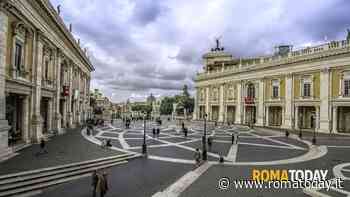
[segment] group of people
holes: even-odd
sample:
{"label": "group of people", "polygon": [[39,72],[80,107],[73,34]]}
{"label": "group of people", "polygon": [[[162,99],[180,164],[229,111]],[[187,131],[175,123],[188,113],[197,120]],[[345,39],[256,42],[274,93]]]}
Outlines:
{"label": "group of people", "polygon": [[160,131],[160,130],[158,127],[157,129],[153,128],[152,131],[154,137],[159,137]]}
{"label": "group of people", "polygon": [[103,141],[102,139],[101,146],[103,148],[111,148],[112,146],[111,139],[107,139],[107,141],[105,138]]}
{"label": "group of people", "polygon": [[92,175],[92,183],[93,197],[96,197],[97,193],[100,193],[100,197],[104,197],[106,194],[109,188],[108,187],[108,183],[107,174],[108,173],[104,172],[102,174],[96,170],[95,170]]}
{"label": "group of people", "polygon": [[125,128],[128,129],[130,128],[131,120],[130,119],[126,119],[125,122]]}

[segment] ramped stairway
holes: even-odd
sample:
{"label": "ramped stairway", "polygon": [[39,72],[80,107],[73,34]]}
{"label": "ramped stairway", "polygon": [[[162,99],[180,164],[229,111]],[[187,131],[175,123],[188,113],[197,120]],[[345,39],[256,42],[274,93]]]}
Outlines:
{"label": "ramped stairway", "polygon": [[16,196],[22,194],[39,190],[48,187],[83,177],[90,176],[92,171],[107,168],[118,165],[127,163],[131,159],[135,158],[140,157],[140,155],[130,154],[125,154],[121,155],[102,158],[98,159],[75,163],[40,169],[4,175],[0,176],[0,197],[9,196]]}

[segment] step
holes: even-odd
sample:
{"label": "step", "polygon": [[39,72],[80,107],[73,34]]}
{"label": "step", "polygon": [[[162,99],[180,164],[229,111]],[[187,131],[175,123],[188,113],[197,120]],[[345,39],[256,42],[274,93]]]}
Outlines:
{"label": "step", "polygon": [[59,170],[51,171],[33,175],[28,175],[24,177],[18,177],[4,180],[0,181],[0,191],[8,190],[13,188],[22,187],[24,186],[42,182],[62,177],[71,172],[75,172],[97,166],[104,165],[117,162],[127,160],[123,158],[122,158],[117,159],[104,161],[97,163],[93,163],[86,165],[73,167]]}
{"label": "step", "polygon": [[80,166],[65,168],[66,169],[54,170],[35,174],[31,174],[22,176],[19,176],[3,180],[0,180],[0,191],[5,189],[3,188],[5,188],[9,187],[8,184],[12,184],[10,187],[13,188],[17,186],[15,185],[27,183],[26,181],[36,179],[33,181],[37,181],[44,177],[49,177],[58,174],[66,173],[71,171],[80,170],[87,168],[89,168],[95,166],[102,165],[110,163],[117,162],[125,160],[128,160],[139,157],[139,155],[132,155],[132,156],[120,158],[116,158],[116,159],[102,161],[97,163],[95,162]]}
{"label": "step", "polygon": [[118,165],[127,163],[126,159],[125,161],[115,162],[117,163],[108,164],[96,167],[94,167],[82,170],[76,172],[72,172],[65,175],[67,176],[62,177],[52,180],[33,185],[27,186],[6,191],[0,192],[0,197],[2,197],[9,196],[26,192],[28,192],[44,188],[55,185],[73,180],[87,176],[91,176],[91,172],[95,170],[98,170],[107,168]]}
{"label": "step", "polygon": [[66,168],[75,166],[79,166],[91,163],[93,163],[108,160],[119,158],[125,158],[123,157],[133,156],[133,154],[123,154],[121,155],[108,157],[85,161],[62,165],[39,169],[21,172],[17,173],[13,173],[0,176],[0,181],[4,179],[14,178],[15,177],[19,177],[27,175],[40,173],[50,171]]}

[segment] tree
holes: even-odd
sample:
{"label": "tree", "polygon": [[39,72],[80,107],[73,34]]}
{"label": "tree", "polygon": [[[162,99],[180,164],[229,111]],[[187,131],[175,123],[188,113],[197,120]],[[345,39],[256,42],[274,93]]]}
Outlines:
{"label": "tree", "polygon": [[161,106],[160,107],[160,111],[162,115],[169,115],[172,113],[173,109],[173,104],[176,103],[178,104],[177,112],[181,114],[183,113],[183,109],[187,109],[185,110],[189,113],[192,113],[194,108],[194,98],[191,97],[188,90],[188,86],[186,85],[184,85],[181,94],[173,96],[174,97],[164,97],[162,100]]}
{"label": "tree", "polygon": [[170,115],[172,113],[173,109],[173,103],[177,102],[176,101],[175,97],[164,97],[162,100],[160,107],[160,113],[163,115]]}
{"label": "tree", "polygon": [[187,112],[191,113],[193,112],[194,104],[194,99],[190,97],[190,95],[188,91],[188,86],[186,85],[184,85],[183,90],[181,97],[181,103],[183,107]]}

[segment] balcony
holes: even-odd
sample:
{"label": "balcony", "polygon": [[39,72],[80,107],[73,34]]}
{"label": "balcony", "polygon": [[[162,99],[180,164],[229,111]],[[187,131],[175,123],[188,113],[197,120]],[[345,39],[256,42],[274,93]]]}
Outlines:
{"label": "balcony", "polygon": [[27,76],[29,73],[30,72],[26,70],[24,66],[22,66],[18,69],[19,68],[14,68],[12,65],[11,68],[13,79],[26,80]]}
{"label": "balcony", "polygon": [[54,88],[54,81],[51,79],[42,79],[42,86],[48,88]]}

